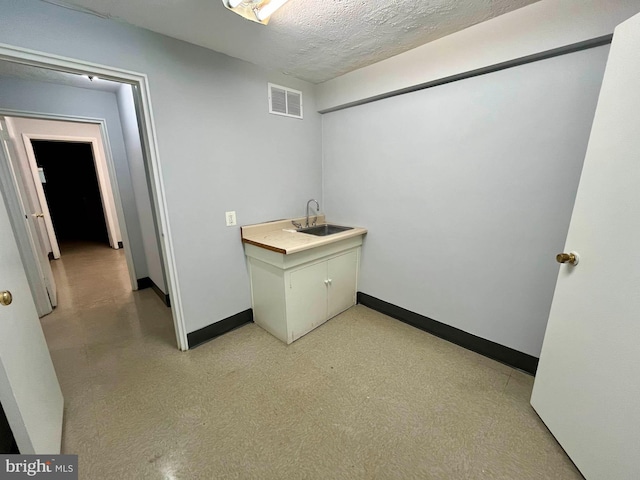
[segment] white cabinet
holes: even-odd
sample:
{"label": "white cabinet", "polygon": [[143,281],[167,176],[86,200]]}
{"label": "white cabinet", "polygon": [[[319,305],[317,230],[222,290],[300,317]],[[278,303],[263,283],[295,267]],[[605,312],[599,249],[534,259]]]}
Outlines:
{"label": "white cabinet", "polygon": [[328,283],[327,266],[327,260],[319,263],[293,270],[285,275],[285,285],[286,289],[285,296],[288,333],[286,343],[290,343],[323,323],[328,319],[327,312]]}
{"label": "white cabinet", "polygon": [[331,244],[288,255],[271,251],[252,245],[245,244],[245,251],[248,257],[251,280],[253,313],[255,322],[281,340],[288,344],[299,338],[356,303],[357,281],[360,252],[363,237],[355,237]]}
{"label": "white cabinet", "polygon": [[354,305],[356,300],[358,251],[354,249],[347,252],[320,262],[294,269],[285,274],[286,298],[289,343],[307,333],[326,321]]}
{"label": "white cabinet", "polygon": [[341,313],[352,306],[356,303],[357,283],[358,251],[353,250],[344,254],[331,259],[327,263],[328,285],[327,318],[331,318]]}

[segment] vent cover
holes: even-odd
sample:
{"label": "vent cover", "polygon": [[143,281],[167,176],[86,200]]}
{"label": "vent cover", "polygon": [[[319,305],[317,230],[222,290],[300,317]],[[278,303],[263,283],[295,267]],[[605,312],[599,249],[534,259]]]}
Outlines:
{"label": "vent cover", "polygon": [[302,92],[285,87],[269,83],[268,85],[269,99],[269,113],[303,119]]}

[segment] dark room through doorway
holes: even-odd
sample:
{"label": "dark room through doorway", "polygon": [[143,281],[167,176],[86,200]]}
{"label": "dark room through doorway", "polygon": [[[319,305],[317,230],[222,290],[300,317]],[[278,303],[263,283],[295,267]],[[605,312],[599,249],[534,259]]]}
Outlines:
{"label": "dark room through doorway", "polygon": [[40,174],[55,233],[59,243],[91,242],[109,245],[108,233],[92,147],[91,143],[41,140],[31,140]]}

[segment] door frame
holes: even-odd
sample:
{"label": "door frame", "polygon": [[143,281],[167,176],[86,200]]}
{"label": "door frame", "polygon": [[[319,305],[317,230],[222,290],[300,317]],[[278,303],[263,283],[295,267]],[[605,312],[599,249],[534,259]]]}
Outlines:
{"label": "door frame", "polygon": [[162,257],[164,262],[178,348],[184,351],[188,350],[188,344],[174,249],[166,200],[166,194],[159,155],[156,130],[153,115],[148,78],[146,74],[37,51],[0,43],[0,59],[22,64],[82,75],[92,75],[109,80],[133,85],[134,98],[139,106],[138,118],[145,161],[150,178],[151,194],[158,224]]}
{"label": "door frame", "polygon": [[[54,258],[60,258],[60,253],[57,238],[52,222],[47,199],[39,177],[38,167],[32,140],[70,142],[90,144],[92,148],[93,162],[97,178],[107,230],[109,243],[112,248],[118,249],[119,233],[121,233],[120,220],[115,214],[115,200],[112,187],[117,185],[117,178],[113,182],[106,163],[106,153],[100,150],[97,137],[90,137],[23,133],[22,138],[26,151],[32,176],[44,216],[47,231],[52,248]],[[124,234],[121,240],[124,244]]]}

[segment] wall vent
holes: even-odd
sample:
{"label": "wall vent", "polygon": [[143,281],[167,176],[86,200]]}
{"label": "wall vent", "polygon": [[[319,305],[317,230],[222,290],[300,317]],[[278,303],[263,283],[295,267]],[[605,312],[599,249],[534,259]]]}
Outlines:
{"label": "wall vent", "polygon": [[303,115],[302,92],[285,87],[269,83],[268,85],[269,103],[269,113],[302,119]]}

